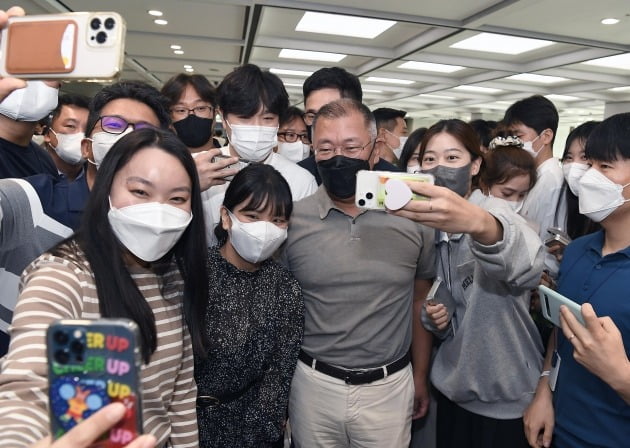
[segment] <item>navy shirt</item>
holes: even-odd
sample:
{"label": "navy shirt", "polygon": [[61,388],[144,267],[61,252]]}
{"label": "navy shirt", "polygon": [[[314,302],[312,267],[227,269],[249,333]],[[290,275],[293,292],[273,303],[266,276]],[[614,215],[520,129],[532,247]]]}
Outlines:
{"label": "navy shirt", "polygon": [[51,157],[44,149],[32,142],[25,146],[21,146],[4,139],[0,137],[0,178],[21,178],[42,173],[46,173],[55,176],[59,175],[57,169]]}
{"label": "navy shirt", "polygon": [[[304,159],[296,164],[307,170],[314,176],[318,185],[321,185],[322,181],[318,171],[317,166],[314,154]],[[398,172],[403,171],[397,166],[392,164],[381,158],[374,166],[373,170],[380,171],[391,171]]]}
{"label": "navy shirt", "polygon": [[[561,359],[554,399],[555,417],[554,442],[556,447],[621,447],[630,444],[630,406],[612,388],[574,360],[572,344],[558,331],[558,352]],[[576,239],[566,248],[559,274],[558,291],[578,303],[590,302],[599,317],[610,316],[621,332],[627,356],[630,347],[630,248],[601,257],[604,240],[604,230]]]}

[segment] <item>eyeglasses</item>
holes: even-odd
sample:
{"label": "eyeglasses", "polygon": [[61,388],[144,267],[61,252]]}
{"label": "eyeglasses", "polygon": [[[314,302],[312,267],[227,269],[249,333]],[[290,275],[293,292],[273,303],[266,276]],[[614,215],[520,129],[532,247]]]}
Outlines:
{"label": "eyeglasses", "polygon": [[353,146],[348,146],[336,147],[332,145],[328,144],[324,144],[320,147],[314,148],[315,153],[323,157],[331,157],[336,151],[336,149],[340,149],[341,154],[348,157],[353,158],[359,155],[366,147],[372,143],[372,139],[369,142],[362,146],[357,145]]}
{"label": "eyeglasses", "polygon": [[178,106],[171,108],[171,112],[175,118],[184,118],[192,113],[196,116],[200,118],[211,118],[214,113],[214,107],[207,105],[197,106],[193,108],[189,109],[182,106]]}
{"label": "eyeglasses", "polygon": [[280,137],[283,137],[285,142],[289,143],[293,143],[297,141],[299,137],[299,139],[305,144],[310,144],[310,142],[309,137],[307,133],[299,134],[289,131],[285,131],[287,132],[279,132],[276,134]]}
{"label": "eyeglasses", "polygon": [[133,130],[139,129],[150,128],[155,129],[155,126],[151,125],[150,123],[144,122],[131,123],[119,116],[112,115],[110,116],[102,116],[98,118],[97,124],[100,120],[102,130],[106,132],[112,134],[122,134],[131,126]]}
{"label": "eyeglasses", "polygon": [[303,115],[303,118],[305,122],[305,124],[309,125],[313,125],[312,124],[316,115],[316,113],[308,112]]}

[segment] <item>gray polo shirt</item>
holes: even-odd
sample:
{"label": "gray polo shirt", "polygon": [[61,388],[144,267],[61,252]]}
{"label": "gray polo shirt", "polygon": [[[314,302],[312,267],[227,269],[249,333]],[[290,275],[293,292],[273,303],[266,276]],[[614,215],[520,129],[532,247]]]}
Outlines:
{"label": "gray polo shirt", "polygon": [[385,365],[402,357],[409,350],[412,334],[412,306],[414,278],[427,279],[434,277],[435,261],[434,230],[407,219],[394,216],[378,211],[365,211],[355,218],[348,216],[335,206],[321,185],[315,194],[295,203],[286,242],[281,253],[282,260],[298,280],[303,290],[305,305],[305,324],[303,350],[318,360],[348,368],[367,368]]}

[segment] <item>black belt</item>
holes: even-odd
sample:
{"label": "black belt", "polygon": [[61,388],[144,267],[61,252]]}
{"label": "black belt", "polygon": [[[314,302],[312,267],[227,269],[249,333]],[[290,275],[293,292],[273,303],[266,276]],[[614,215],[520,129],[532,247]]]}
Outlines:
{"label": "black belt", "polygon": [[409,353],[397,360],[381,368],[377,368],[362,370],[348,370],[333,366],[313,358],[305,352],[301,350],[298,359],[318,371],[327,375],[343,380],[348,384],[353,385],[358,385],[370,383],[374,381],[382,379],[386,376],[384,370],[387,370],[387,375],[391,375],[399,371],[408,365],[410,361],[410,357]]}

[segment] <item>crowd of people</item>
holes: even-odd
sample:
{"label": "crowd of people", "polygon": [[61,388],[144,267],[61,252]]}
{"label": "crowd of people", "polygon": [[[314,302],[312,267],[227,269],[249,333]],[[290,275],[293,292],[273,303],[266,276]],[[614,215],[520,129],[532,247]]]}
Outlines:
{"label": "crowd of people", "polygon": [[[91,98],[59,92],[59,83],[0,78],[0,447],[86,447],[118,423],[127,411],[118,403],[77,415],[77,425],[55,441],[50,434],[46,329],[57,319],[126,318],[139,325],[143,433],[127,447],[386,447],[493,448],[516,447],[623,447],[630,439],[630,301],[625,275],[630,269],[630,112],[575,127],[569,134],[560,160],[552,155],[560,117],[551,100],[537,94],[513,103],[499,122],[447,119],[414,130],[404,111],[387,108],[371,110],[363,103],[360,79],[339,66],[318,69],[303,84],[304,110],[292,105],[279,77],[248,63],[231,71],[215,89],[203,75],[177,74],[159,90],[140,81],[120,81],[104,87]],[[431,174],[434,183],[406,181],[414,197],[398,210],[368,210],[355,205],[356,176],[360,169]],[[582,323],[563,306],[559,328],[542,319],[537,287],[542,283],[581,305]],[[218,116],[225,134],[216,134]],[[558,244],[558,233],[571,243]],[[8,17],[0,11],[0,27]]]}

